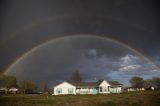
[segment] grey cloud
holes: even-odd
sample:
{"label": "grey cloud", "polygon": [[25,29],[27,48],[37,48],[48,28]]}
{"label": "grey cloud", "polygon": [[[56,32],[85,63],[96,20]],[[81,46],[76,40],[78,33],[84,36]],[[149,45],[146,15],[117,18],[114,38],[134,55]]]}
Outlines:
{"label": "grey cloud", "polygon": [[[93,38],[93,42],[92,39],[75,38],[71,38],[71,39],[62,40],[60,41],[51,43],[39,49],[27,56],[21,61],[16,65],[14,67],[9,74],[13,74],[17,76],[19,80],[25,79],[33,79],[39,82],[45,80],[49,82],[50,83],[62,80],[67,80],[70,78],[71,74],[74,70],[79,69],[85,81],[86,80],[93,80],[94,78],[101,79],[119,79],[117,74],[123,73],[123,75],[119,77],[123,79],[120,80],[126,83],[126,79],[129,78],[134,75],[146,75],[150,73],[147,71],[153,71],[150,64],[143,58],[137,55],[132,51],[131,51],[124,47],[120,47],[122,52],[120,56],[116,54],[120,52],[115,52],[114,48],[112,46],[108,46],[108,44],[111,45],[117,45],[112,42],[100,43]],[[107,46],[107,48],[100,48],[104,46],[103,45]],[[128,52],[126,55],[123,51]],[[96,45],[98,42],[99,46]]]}
{"label": "grey cloud", "polygon": [[[111,73],[109,72],[117,69],[114,65],[116,65],[115,61],[123,54],[127,51],[129,52],[133,52],[129,50],[125,50],[128,49],[119,45],[116,47],[118,48],[113,48],[111,45],[118,45],[112,42],[100,39],[83,37],[78,37],[76,38],[69,38],[56,41],[38,49],[22,59],[22,61],[21,61],[10,70],[10,74],[14,74],[20,78],[18,79],[29,78],[34,78],[38,80],[39,79],[44,80],[42,79],[54,80],[58,80],[65,79],[69,78],[71,73],[76,69],[80,69],[82,73],[86,79],[90,79],[94,77],[105,78],[109,78],[108,73]],[[119,50],[123,53],[116,52],[116,50]]]}

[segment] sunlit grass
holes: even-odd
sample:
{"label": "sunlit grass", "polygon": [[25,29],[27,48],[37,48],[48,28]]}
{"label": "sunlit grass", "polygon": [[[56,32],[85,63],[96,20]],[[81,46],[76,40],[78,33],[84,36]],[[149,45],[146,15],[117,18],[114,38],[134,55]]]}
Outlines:
{"label": "sunlit grass", "polygon": [[26,95],[22,94],[14,95],[0,95],[0,106],[160,106],[160,91],[146,91],[144,92],[134,92],[117,94],[99,95],[63,95],[57,96],[38,94],[30,94]]}

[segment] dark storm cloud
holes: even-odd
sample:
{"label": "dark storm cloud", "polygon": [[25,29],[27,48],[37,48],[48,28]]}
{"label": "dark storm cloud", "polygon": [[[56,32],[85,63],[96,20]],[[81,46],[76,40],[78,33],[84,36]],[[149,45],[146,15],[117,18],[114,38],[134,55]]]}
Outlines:
{"label": "dark storm cloud", "polygon": [[[36,46],[49,40],[64,36],[78,34],[85,34],[96,35],[104,37],[108,37],[122,42],[134,48],[139,51],[147,57],[153,60],[159,66],[160,62],[158,57],[160,52],[159,50],[160,40],[159,33],[160,35],[159,26],[159,16],[158,9],[159,11],[158,3],[153,0],[152,1],[146,0],[132,0],[128,1],[124,0],[106,0],[102,1],[94,0],[85,0],[87,1],[79,0],[75,1],[69,0],[26,0],[5,0],[0,2],[0,72],[5,71],[16,59],[20,57],[29,50]],[[118,45],[111,45],[105,46],[103,41],[100,43],[101,47],[95,45],[100,42],[95,43],[91,42],[88,45],[87,42],[83,43],[73,41],[68,44],[63,47],[58,47],[63,49],[58,50],[59,52],[54,52],[55,55],[59,55],[60,57],[48,57],[52,54],[49,54],[43,58],[43,53],[38,58],[37,54],[33,54],[36,59],[30,56],[31,60],[28,58],[25,62],[29,61],[34,63],[39,62],[40,64],[44,64],[44,67],[34,66],[32,70],[56,70],[56,67],[48,67],[55,63],[50,63],[43,61],[37,59],[40,57],[44,59],[43,60],[55,58],[61,60],[60,56],[66,56],[64,60],[67,60],[67,62],[57,61],[57,66],[61,70],[71,70],[69,63],[73,65],[72,70],[79,66],[84,69],[91,70],[98,68],[94,66],[95,62],[100,62],[100,67],[104,67],[108,72],[112,72],[108,70],[120,70],[138,68],[142,67],[144,65],[130,61],[130,63],[125,64],[125,60],[122,59],[126,57],[124,56],[130,55],[134,57],[135,55],[125,50],[121,50]],[[28,63],[18,63],[24,66],[21,72],[28,72],[26,67]],[[90,68],[80,62],[86,63],[89,62],[90,67],[94,67],[94,69]],[[71,51],[75,53],[72,58],[68,57]],[[77,57],[81,57],[81,61],[76,63],[72,62],[80,59]],[[113,47],[118,49],[111,49],[112,53],[109,49],[103,49],[108,47],[109,48]],[[77,51],[77,47],[72,46],[73,44],[78,45],[79,49]],[[103,66],[103,60],[109,65]],[[64,65],[65,69],[60,65],[59,66],[58,62]],[[63,79],[69,76],[62,75]],[[86,74],[86,77],[88,77],[90,73]],[[47,49],[45,53],[49,52]],[[111,63],[116,65],[110,65]],[[102,70],[101,68],[96,70]],[[44,74],[42,71],[40,74]],[[76,50],[77,52],[73,51]]]}
{"label": "dark storm cloud", "polygon": [[77,37],[69,37],[64,39],[60,39],[52,42],[39,48],[36,50],[31,52],[27,55],[24,57],[16,64],[10,68],[8,74],[11,74],[17,76],[18,80],[29,79],[35,80],[35,81],[39,82],[43,82],[44,80],[48,82],[53,82],[65,80],[69,80],[71,75],[74,70],[79,69],[82,75],[84,80],[94,80],[94,78],[99,79],[116,79],[117,75],[113,72],[122,73],[123,73],[123,76],[121,77],[121,81],[127,82],[122,78],[127,75],[131,76],[126,78],[129,78],[134,75],[145,75],[143,76],[149,75],[145,73],[149,73],[153,71],[158,74],[159,70],[155,67],[149,62],[144,59],[145,58],[138,55],[138,54],[124,46],[116,44],[115,42],[103,39],[98,39],[90,36],[88,37],[83,37],[79,36]]}

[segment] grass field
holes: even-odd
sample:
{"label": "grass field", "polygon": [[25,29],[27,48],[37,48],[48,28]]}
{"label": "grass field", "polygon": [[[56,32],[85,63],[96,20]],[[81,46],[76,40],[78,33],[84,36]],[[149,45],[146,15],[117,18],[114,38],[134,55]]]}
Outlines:
{"label": "grass field", "polygon": [[14,95],[0,95],[0,106],[160,106],[160,91],[144,91],[142,92],[135,92],[116,94],[98,95],[65,95],[57,96],[38,94],[32,94],[24,95],[20,94]]}

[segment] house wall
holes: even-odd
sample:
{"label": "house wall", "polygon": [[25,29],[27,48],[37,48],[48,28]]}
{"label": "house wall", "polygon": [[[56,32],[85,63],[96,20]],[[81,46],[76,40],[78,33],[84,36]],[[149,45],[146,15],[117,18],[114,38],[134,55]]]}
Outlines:
{"label": "house wall", "polygon": [[16,88],[10,88],[9,91],[9,93],[16,94],[18,91],[18,89]]}
{"label": "house wall", "polygon": [[133,91],[145,91],[145,88],[128,88],[127,90],[128,92]]}
{"label": "house wall", "polygon": [[110,92],[113,93],[121,93],[122,92],[122,88],[120,87],[112,87],[114,88],[110,88]]}
{"label": "house wall", "polygon": [[[76,94],[76,87],[66,82],[64,82],[54,87],[54,91],[53,95],[64,95],[62,94],[66,95],[64,94]],[[73,89],[73,92],[71,93],[72,92],[69,93],[69,89],[70,90]],[[58,93],[57,91],[62,91]]]}
{"label": "house wall", "polygon": [[95,88],[93,87],[94,88],[88,87],[81,87],[75,88],[77,87],[67,82],[64,82],[56,86],[55,86],[53,91],[54,91],[53,95],[58,95],[73,94],[99,94],[97,93],[101,94],[116,93],[121,93],[122,91],[122,87],[117,87],[119,86],[115,87],[111,86],[108,82],[104,80],[104,81],[101,82],[99,86]]}
{"label": "house wall", "polygon": [[0,87],[0,93],[2,93],[3,95],[3,93],[7,94],[8,90],[7,87]]}
{"label": "house wall", "polygon": [[98,92],[99,91],[95,88],[79,88],[77,89],[76,90],[76,94],[97,94]]}
{"label": "house wall", "polygon": [[110,88],[110,84],[106,81],[104,79],[104,82],[103,80],[99,86],[99,88],[98,92],[101,94],[110,93],[109,86]]}

